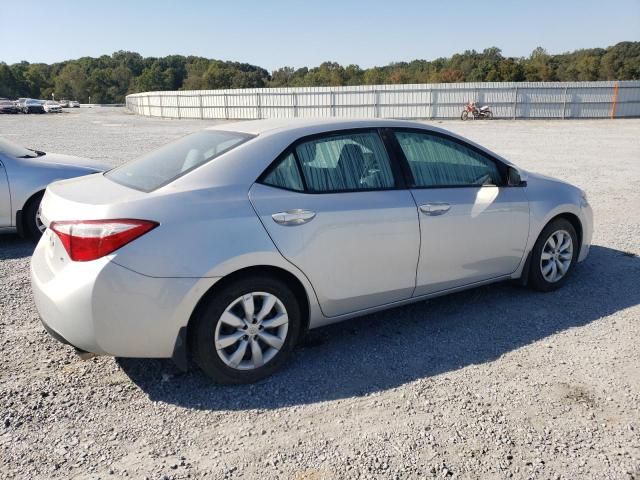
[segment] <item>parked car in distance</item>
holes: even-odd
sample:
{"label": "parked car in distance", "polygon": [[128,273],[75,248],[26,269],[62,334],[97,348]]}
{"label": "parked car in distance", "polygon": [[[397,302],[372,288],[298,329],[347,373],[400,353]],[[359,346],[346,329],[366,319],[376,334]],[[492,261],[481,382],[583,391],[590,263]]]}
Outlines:
{"label": "parked car in distance", "polygon": [[592,212],[583,191],[569,184],[520,169],[501,156],[448,131],[413,122],[386,120],[312,120],[297,122],[282,119],[219,125],[183,138],[106,173],[52,183],[44,195],[40,217],[47,229],[32,255],[31,275],[35,301],[44,326],[54,337],[85,352],[126,357],[170,357],[185,369],[189,354],[210,377],[221,383],[247,383],[263,378],[283,365],[303,331],[376,311],[498,281],[517,279],[537,290],[550,291],[563,285],[579,262],[587,257],[592,236]]}
{"label": "parked car in distance", "polygon": [[78,108],[80,107],[80,103],[78,101],[72,100],[70,101],[69,102],[69,107],[72,108]]}
{"label": "parked car in distance", "polygon": [[44,110],[48,113],[60,113],[62,112],[62,108],[60,104],[55,101],[49,100],[45,102],[44,103]]}
{"label": "parked car in distance", "polygon": [[31,113],[45,113],[44,105],[44,101],[32,99],[24,99],[24,101],[20,101],[18,109],[22,112],[26,114]]}
{"label": "parked car in distance", "polygon": [[69,100],[63,99],[62,99],[58,101],[58,102],[62,108],[69,108]]}
{"label": "parked car in distance", "polygon": [[15,103],[9,100],[0,100],[0,114],[14,114],[18,113],[18,109],[15,104]]}
{"label": "parked car in distance", "polygon": [[108,166],[91,160],[67,155],[48,153],[23,147],[0,137],[0,233],[17,232],[24,236],[29,236],[36,240],[40,238],[42,225],[38,219],[37,214],[44,191],[48,184],[57,180],[72,178],[105,170]]}

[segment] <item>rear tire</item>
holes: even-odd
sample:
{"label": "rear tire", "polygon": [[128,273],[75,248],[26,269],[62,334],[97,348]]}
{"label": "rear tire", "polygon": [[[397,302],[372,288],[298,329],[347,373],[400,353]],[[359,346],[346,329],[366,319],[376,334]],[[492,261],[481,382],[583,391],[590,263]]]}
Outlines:
{"label": "rear tire", "polygon": [[563,286],[572,271],[577,260],[580,246],[579,246],[576,232],[572,224],[564,218],[559,218],[549,223],[541,232],[535,244],[531,254],[528,285],[535,290],[546,292],[555,290]]}
{"label": "rear tire", "polygon": [[23,218],[25,233],[30,239],[37,243],[42,236],[41,225],[43,225],[39,222],[38,213],[40,205],[44,192],[40,192],[30,199],[23,211]]}
{"label": "rear tire", "polygon": [[[289,359],[300,334],[301,324],[300,307],[297,298],[288,286],[279,279],[268,275],[255,275],[232,282],[205,298],[194,319],[190,339],[194,359],[207,376],[222,384],[243,384],[256,382],[273,374]],[[284,314],[288,322],[282,324]]]}

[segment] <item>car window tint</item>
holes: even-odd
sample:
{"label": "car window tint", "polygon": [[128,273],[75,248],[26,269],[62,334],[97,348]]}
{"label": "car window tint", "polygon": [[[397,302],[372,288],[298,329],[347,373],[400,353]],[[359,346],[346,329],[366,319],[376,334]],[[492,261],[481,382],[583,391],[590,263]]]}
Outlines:
{"label": "car window tint", "polygon": [[456,142],[438,136],[425,133],[409,132],[394,132],[408,162],[417,187],[497,185],[501,185],[501,176],[495,163],[482,155]]}
{"label": "car window tint", "polygon": [[296,163],[294,155],[290,153],[268,174],[264,178],[262,183],[276,187],[299,191],[303,191],[303,184]]}
{"label": "car window tint", "polygon": [[105,176],[118,183],[136,189],[148,192],[154,190],[171,182],[199,166],[206,163],[246,141],[253,137],[243,133],[208,130],[189,135],[129,162],[106,173]]}
{"label": "car window tint", "polygon": [[296,151],[308,189],[312,192],[330,192],[366,189],[388,189],[394,187],[394,180],[388,156],[382,141],[376,132],[360,132],[341,135],[333,135],[305,142],[296,147]]}

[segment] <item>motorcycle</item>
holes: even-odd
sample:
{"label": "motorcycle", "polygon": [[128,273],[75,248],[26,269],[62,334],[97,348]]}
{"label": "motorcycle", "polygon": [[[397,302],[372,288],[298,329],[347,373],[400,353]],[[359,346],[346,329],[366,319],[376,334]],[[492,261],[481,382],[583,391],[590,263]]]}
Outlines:
{"label": "motorcycle", "polygon": [[465,106],[463,111],[461,115],[461,120],[466,120],[470,117],[475,120],[476,119],[485,119],[489,120],[493,119],[493,114],[488,105],[483,106],[478,108],[477,104],[474,102],[468,102]]}

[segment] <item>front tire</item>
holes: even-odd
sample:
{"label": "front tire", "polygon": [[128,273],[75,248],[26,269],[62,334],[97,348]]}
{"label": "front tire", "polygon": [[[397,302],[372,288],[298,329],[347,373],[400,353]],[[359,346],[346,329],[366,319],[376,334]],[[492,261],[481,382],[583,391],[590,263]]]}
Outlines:
{"label": "front tire", "polygon": [[529,275],[529,285],[538,291],[547,292],[560,288],[566,281],[573,269],[578,257],[579,249],[577,234],[572,224],[567,219],[559,218],[549,223],[542,231],[537,240],[532,251]]}
{"label": "front tire", "polygon": [[266,275],[256,275],[232,282],[205,299],[194,320],[191,342],[194,360],[206,374],[218,383],[227,384],[239,384],[252,383],[270,376],[288,360],[300,335],[301,319],[300,307],[296,297],[289,287],[278,278]]}
{"label": "front tire", "polygon": [[468,110],[467,112],[466,110],[462,112],[461,116],[461,120],[463,120],[463,121],[467,120],[469,115]]}

